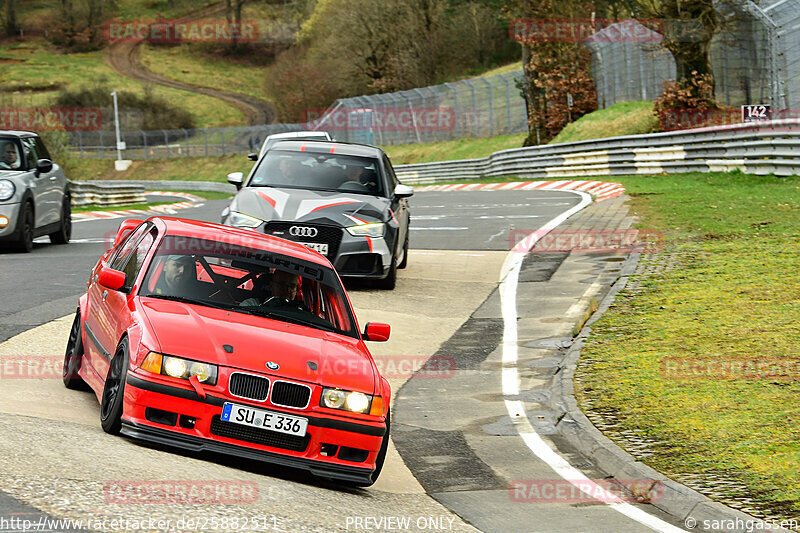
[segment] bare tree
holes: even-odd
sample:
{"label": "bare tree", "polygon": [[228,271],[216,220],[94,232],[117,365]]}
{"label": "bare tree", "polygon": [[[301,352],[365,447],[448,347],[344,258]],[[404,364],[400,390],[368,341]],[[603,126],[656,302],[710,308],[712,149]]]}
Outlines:
{"label": "bare tree", "polygon": [[3,26],[6,36],[13,36],[18,34],[20,29],[17,20],[16,12],[17,6],[17,0],[4,0],[2,7],[3,19]]}

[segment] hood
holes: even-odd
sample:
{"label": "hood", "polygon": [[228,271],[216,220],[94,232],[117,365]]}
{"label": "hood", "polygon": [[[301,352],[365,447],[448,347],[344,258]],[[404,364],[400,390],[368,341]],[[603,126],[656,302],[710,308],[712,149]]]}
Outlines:
{"label": "hood", "polygon": [[239,192],[231,204],[231,209],[266,221],[279,220],[317,223],[346,226],[367,222],[387,222],[389,200],[381,197],[337,191],[323,191],[287,188],[255,187],[246,187]]}
{"label": "hood", "polygon": [[[261,374],[375,394],[376,372],[371,358],[361,342],[357,339],[304,326],[247,314],[159,299],[143,297],[140,301],[142,311],[147,318],[160,345],[161,353],[249,371]],[[266,368],[266,362],[276,362],[281,367],[273,372]],[[233,353],[227,353],[222,345],[233,346]]]}

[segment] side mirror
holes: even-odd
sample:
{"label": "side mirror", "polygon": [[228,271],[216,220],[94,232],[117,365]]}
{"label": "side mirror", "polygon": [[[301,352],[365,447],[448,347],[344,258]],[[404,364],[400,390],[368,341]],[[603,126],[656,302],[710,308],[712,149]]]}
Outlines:
{"label": "side mirror", "polygon": [[228,173],[227,178],[228,182],[236,186],[237,190],[241,190],[244,177],[244,174],[241,172]]}
{"label": "side mirror", "polygon": [[115,247],[131,233],[134,229],[140,225],[144,221],[133,219],[130,219],[123,221],[118,230],[112,245],[111,248]]}
{"label": "side mirror", "polygon": [[252,153],[248,154],[248,159],[251,161],[257,161],[258,159],[259,154],[257,153]]}
{"label": "side mirror", "polygon": [[414,193],[413,188],[409,186],[401,184],[398,184],[394,191],[394,198],[404,198],[411,197]]}
{"label": "side mirror", "polygon": [[36,167],[36,174],[37,178],[40,174],[46,174],[52,171],[53,167],[53,162],[48,159],[38,159]]}
{"label": "side mirror", "polygon": [[384,342],[389,340],[391,327],[387,324],[383,323],[367,323],[365,326],[363,336],[364,340],[376,342]]}
{"label": "side mirror", "polygon": [[102,267],[98,276],[98,282],[99,284],[112,290],[118,290],[124,286],[126,279],[125,273],[106,267]]}

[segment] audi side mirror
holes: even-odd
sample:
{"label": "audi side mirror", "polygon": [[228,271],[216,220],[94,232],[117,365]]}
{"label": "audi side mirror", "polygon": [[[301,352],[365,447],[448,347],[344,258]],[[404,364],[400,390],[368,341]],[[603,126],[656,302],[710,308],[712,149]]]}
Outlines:
{"label": "audi side mirror", "polygon": [[242,187],[244,176],[243,172],[232,172],[227,175],[228,182],[236,186],[237,190],[240,190]]}
{"label": "audi side mirror", "polygon": [[409,186],[401,184],[398,184],[395,188],[394,192],[394,196],[399,199],[400,198],[405,198],[413,196],[414,192],[413,188]]}

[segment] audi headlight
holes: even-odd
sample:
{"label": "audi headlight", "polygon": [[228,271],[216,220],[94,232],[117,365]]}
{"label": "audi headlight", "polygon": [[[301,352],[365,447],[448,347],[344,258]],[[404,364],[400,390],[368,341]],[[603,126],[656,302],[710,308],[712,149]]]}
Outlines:
{"label": "audi headlight", "polygon": [[217,380],[217,367],[213,365],[160,354],[155,352],[149,352],[140,368],[149,372],[187,380],[196,375],[199,382],[211,385],[215,385]]}
{"label": "audi headlight", "polygon": [[323,388],[320,402],[320,406],[335,409],[339,409],[356,413],[361,413],[365,414],[369,412],[372,402],[372,396],[363,393],[330,388]]}
{"label": "audi headlight", "polygon": [[349,233],[354,236],[363,236],[376,238],[383,236],[385,223],[370,223],[367,224],[352,226],[346,228]]}
{"label": "audi headlight", "polygon": [[229,225],[242,228],[253,228],[257,227],[263,223],[264,221],[260,219],[241,213],[235,211],[231,211],[229,215],[228,222]]}
{"label": "audi headlight", "polygon": [[0,180],[0,201],[5,201],[10,199],[14,196],[15,192],[15,187],[14,183],[8,180]]}

